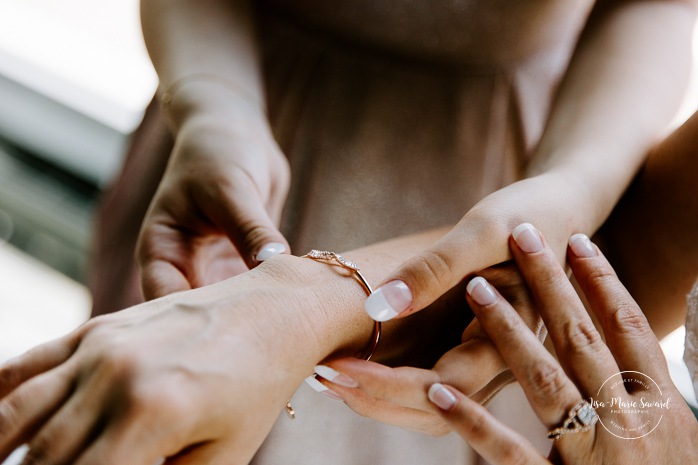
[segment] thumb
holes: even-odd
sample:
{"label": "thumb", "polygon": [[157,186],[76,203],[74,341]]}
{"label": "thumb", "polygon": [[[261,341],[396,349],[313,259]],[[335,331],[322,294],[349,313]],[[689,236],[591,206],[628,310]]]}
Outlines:
{"label": "thumb", "polygon": [[426,307],[470,275],[490,266],[507,260],[511,258],[507,239],[511,231],[506,225],[489,225],[470,220],[466,215],[463,220],[432,246],[407,260],[392,273],[365,302],[365,310],[375,321],[387,321],[397,317],[405,317]]}
{"label": "thumb", "polygon": [[248,185],[246,189],[243,184],[236,184],[221,193],[217,202],[207,203],[210,211],[206,214],[226,233],[249,268],[253,268],[262,262],[276,255],[283,253],[290,253],[290,247],[287,241],[270,217],[257,189]]}

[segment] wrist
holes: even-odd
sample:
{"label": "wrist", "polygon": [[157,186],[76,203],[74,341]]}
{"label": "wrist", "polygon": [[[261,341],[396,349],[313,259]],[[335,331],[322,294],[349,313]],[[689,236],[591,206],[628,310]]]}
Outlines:
{"label": "wrist", "polygon": [[208,118],[223,122],[244,121],[254,119],[266,121],[266,113],[262,95],[258,93],[249,92],[223,78],[194,75],[190,78],[183,78],[163,90],[159,95],[162,107],[171,125],[176,132],[188,121],[199,118]]}
{"label": "wrist", "polygon": [[[365,312],[363,306],[367,294],[353,272],[338,265],[287,255],[279,255],[262,263],[252,272],[261,274],[274,283],[275,288],[280,289],[284,300],[281,310],[283,317],[292,320],[293,330],[301,336],[294,342],[302,344],[304,353],[313,366],[322,360],[340,356],[353,356],[364,351],[370,342],[374,327],[374,322]],[[302,350],[294,349],[294,354],[298,354]]]}

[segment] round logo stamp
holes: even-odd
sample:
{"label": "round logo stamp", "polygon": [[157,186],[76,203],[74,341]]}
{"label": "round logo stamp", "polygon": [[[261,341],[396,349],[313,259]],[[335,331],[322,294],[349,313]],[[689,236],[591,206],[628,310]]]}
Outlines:
{"label": "round logo stamp", "polygon": [[635,371],[623,371],[608,378],[599,389],[595,398],[590,398],[590,403],[599,416],[599,422],[607,432],[621,439],[638,439],[648,435],[658,427],[664,415],[670,407],[670,398],[665,398],[658,384],[650,377],[643,373]]}

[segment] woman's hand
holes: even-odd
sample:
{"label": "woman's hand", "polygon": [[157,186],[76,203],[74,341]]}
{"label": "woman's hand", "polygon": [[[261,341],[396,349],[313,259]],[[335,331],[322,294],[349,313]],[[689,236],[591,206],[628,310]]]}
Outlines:
{"label": "woman's hand", "polygon": [[[188,118],[178,129],[172,157],[142,227],[137,250],[138,262],[142,272],[142,286],[147,299],[157,298],[174,292],[200,287],[239,274],[275,254],[289,251],[289,246],[277,227],[287,192],[290,177],[287,161],[277,145],[260,110],[247,111],[248,103],[242,102],[238,108],[215,114],[198,115]],[[215,88],[219,93],[228,91]]]}
{"label": "woman's hand", "polygon": [[[585,235],[575,235],[569,240],[568,260],[574,274],[603,330],[605,341],[598,332],[552,251],[534,230],[523,244],[515,239],[511,243],[512,252],[545,322],[559,360],[555,360],[530,331],[508,302],[484,278],[476,278],[468,284],[468,299],[479,321],[522,386],[532,407],[544,425],[552,430],[561,427],[571,411],[582,400],[589,399],[600,419],[596,424],[592,415],[570,421],[554,444],[552,455],[556,462],[568,464],[691,463],[698,454],[695,438],[698,434],[698,424],[671,381],[661,349],[643,314],[617,278],[610,265]],[[492,417],[485,409],[452,387],[436,384],[429,389],[429,397],[452,427],[492,464],[549,463],[527,441]]]}
{"label": "woman's hand", "polygon": [[[293,257],[276,259],[253,271],[208,287],[169,296],[90,321],[67,336],[41,346],[0,366],[0,463],[20,444],[28,443],[30,451],[24,464],[63,464],[92,465],[108,463],[151,465],[163,457],[167,464],[247,464],[271,428],[287,400],[324,353],[317,345],[316,327],[302,310],[318,299],[305,283],[317,280],[326,267]],[[279,273],[289,261],[294,261],[293,273]],[[316,311],[314,318],[323,319]]]}
{"label": "woman's hand", "polygon": [[366,311],[372,318],[381,321],[405,317],[423,309],[460,282],[485,269],[512,259],[506,243],[514,227],[526,221],[537,223],[550,239],[552,247],[562,263],[566,240],[574,232],[580,230],[590,232],[598,227],[586,212],[593,212],[592,198],[582,182],[562,172],[551,172],[514,183],[487,196],[470,210],[453,229],[431,247],[407,260],[391,274],[366,302]]}
{"label": "woman's hand", "polygon": [[[441,356],[431,370],[404,366],[393,368],[372,362],[351,358],[332,360],[323,367],[315,367],[324,388],[316,384],[311,384],[317,389],[329,389],[358,414],[388,424],[436,436],[451,432],[451,427],[423,394],[425,389],[435,383],[444,383],[455,387],[480,403],[485,404],[505,386],[514,380],[513,376],[491,341],[484,332],[477,320],[473,320],[462,334],[462,343]],[[512,260],[501,265],[488,268],[479,274],[495,285],[512,304],[541,341],[545,338],[546,333],[521,274]],[[463,301],[454,297],[442,304],[463,308],[472,318],[472,314],[465,301],[465,286],[448,294],[457,294]]]}

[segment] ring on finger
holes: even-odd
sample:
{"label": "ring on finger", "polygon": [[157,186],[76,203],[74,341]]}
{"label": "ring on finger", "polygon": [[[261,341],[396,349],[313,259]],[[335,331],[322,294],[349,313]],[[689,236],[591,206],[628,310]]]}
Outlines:
{"label": "ring on finger", "polygon": [[599,418],[598,414],[588,401],[582,400],[569,410],[567,418],[562,422],[561,426],[552,429],[548,431],[548,438],[557,441],[564,435],[570,433],[576,433],[588,431],[595,425]]}

